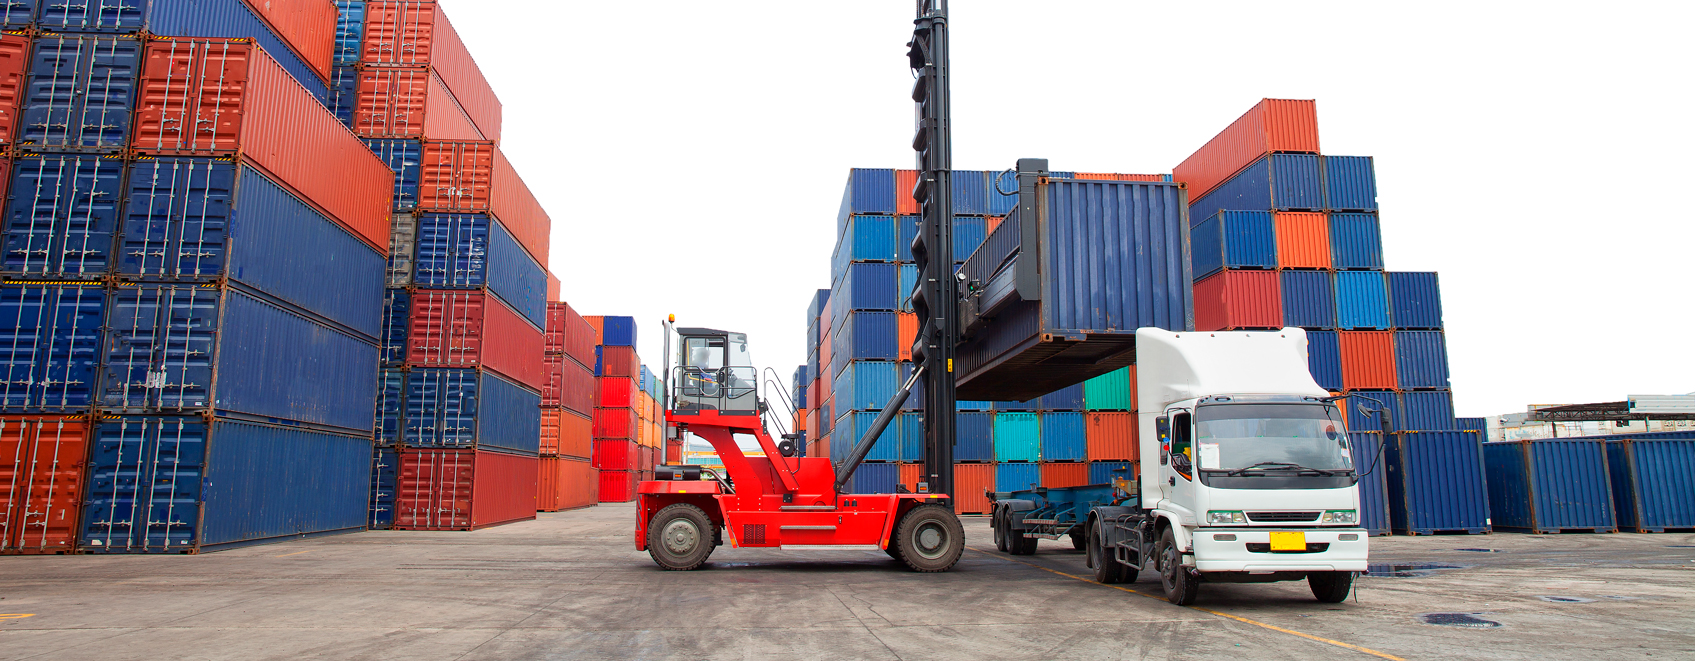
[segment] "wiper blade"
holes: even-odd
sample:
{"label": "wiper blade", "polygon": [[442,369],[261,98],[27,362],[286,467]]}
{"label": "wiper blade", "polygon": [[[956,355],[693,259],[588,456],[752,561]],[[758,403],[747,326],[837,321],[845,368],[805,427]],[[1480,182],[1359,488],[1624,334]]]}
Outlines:
{"label": "wiper blade", "polygon": [[1320,476],[1330,477],[1342,474],[1347,471],[1338,471],[1312,468],[1289,462],[1272,462],[1268,461],[1259,463],[1226,472],[1224,476],[1241,476],[1246,475],[1248,471],[1258,469],[1289,469],[1315,473]]}

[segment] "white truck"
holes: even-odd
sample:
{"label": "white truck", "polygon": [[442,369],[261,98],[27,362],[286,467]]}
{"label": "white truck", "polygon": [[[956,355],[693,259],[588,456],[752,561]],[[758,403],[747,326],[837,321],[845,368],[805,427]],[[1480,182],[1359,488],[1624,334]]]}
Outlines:
{"label": "white truck", "polygon": [[1376,465],[1373,459],[1351,456],[1343,411],[1309,373],[1305,331],[1293,327],[1277,331],[1175,332],[1146,328],[1136,331],[1136,394],[1140,475],[1113,479],[1113,484],[994,493],[992,519],[998,548],[1016,554],[1034,553],[1037,539],[1070,536],[1078,548],[1087,548],[1087,564],[1102,583],[1132,582],[1146,565],[1159,573],[1166,598],[1176,604],[1192,604],[1201,584],[1306,580],[1317,600],[1335,603],[1348,597],[1355,575],[1367,569],[1369,535],[1360,525],[1359,467]]}

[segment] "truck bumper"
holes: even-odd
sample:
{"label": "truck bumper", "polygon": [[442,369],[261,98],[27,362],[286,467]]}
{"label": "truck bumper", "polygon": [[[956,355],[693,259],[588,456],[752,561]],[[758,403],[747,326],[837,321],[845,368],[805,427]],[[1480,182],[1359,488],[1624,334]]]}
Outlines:
{"label": "truck bumper", "polygon": [[[1191,532],[1196,570],[1204,572],[1367,571],[1368,537],[1366,530],[1349,528],[1319,529],[1221,528],[1197,528]],[[1272,532],[1300,532],[1304,535],[1309,552],[1273,552],[1269,550]]]}

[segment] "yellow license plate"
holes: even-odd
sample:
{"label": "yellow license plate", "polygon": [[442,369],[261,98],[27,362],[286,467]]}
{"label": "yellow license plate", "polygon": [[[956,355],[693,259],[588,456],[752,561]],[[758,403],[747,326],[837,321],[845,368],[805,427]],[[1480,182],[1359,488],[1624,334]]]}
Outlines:
{"label": "yellow license plate", "polygon": [[1305,551],[1307,547],[1304,532],[1270,532],[1270,546],[1272,551]]}

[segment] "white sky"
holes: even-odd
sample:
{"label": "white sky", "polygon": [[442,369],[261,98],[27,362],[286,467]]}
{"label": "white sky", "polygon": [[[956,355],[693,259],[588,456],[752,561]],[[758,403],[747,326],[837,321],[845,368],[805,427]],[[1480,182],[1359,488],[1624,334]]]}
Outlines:
{"label": "white sky", "polygon": [[[1630,394],[1695,392],[1695,315],[1690,304],[1695,208],[1684,199],[1695,176],[1695,134],[1689,116],[1695,70],[1695,3],[1460,3],[1278,2],[952,1],[955,167],[1004,170],[1019,157],[1047,157],[1060,170],[1165,173],[1262,97],[1318,99],[1322,149],[1329,154],[1376,156],[1387,267],[1441,272],[1456,406],[1460,415],[1493,415],[1537,403],[1608,401]],[[553,216],[552,269],[564,282],[564,298],[588,314],[633,314],[641,325],[640,355],[659,365],[659,318],[750,333],[755,360],[787,378],[804,358],[805,307],[815,288],[827,288],[836,212],[849,167],[911,167],[912,106],[905,52],[914,5],[911,0],[832,2],[601,2],[542,0],[441,0],[506,107],[502,146]]]}

